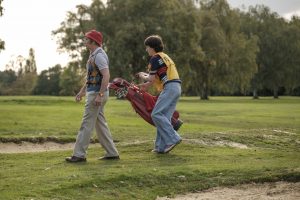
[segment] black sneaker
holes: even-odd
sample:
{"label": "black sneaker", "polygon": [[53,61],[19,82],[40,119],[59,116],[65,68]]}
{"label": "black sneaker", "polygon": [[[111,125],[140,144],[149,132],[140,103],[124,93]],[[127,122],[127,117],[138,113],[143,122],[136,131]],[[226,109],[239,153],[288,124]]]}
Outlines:
{"label": "black sneaker", "polygon": [[118,160],[121,158],[119,156],[115,156],[107,157],[103,156],[105,157],[100,157],[99,160]]}
{"label": "black sneaker", "polygon": [[183,122],[182,120],[178,119],[176,123],[176,124],[173,125],[173,129],[176,131],[178,131],[181,126],[182,126]]}
{"label": "black sneaker", "polygon": [[86,158],[79,158],[81,157],[71,156],[73,157],[69,157],[65,158],[66,161],[71,163],[86,162]]}
{"label": "black sneaker", "polygon": [[152,150],[151,151],[151,152],[159,154],[164,154],[164,152],[162,151],[156,150],[158,149],[154,149]]}

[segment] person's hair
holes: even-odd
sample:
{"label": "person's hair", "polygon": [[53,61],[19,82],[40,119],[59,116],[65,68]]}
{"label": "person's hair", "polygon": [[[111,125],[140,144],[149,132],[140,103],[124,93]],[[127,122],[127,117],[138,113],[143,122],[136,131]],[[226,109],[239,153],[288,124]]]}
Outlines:
{"label": "person's hair", "polygon": [[147,46],[148,46],[154,49],[156,51],[154,52],[159,52],[163,51],[164,47],[164,45],[162,39],[159,35],[152,35],[148,37],[147,37],[144,42],[144,45]]}

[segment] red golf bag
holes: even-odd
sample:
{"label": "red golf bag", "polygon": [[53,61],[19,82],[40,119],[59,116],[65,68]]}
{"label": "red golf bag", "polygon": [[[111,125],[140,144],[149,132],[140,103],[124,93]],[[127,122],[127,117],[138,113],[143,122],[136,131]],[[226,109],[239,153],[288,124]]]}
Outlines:
{"label": "red golf bag", "polygon": [[[135,111],[146,121],[150,124],[154,126],[155,126],[153,122],[151,117],[151,113],[153,109],[158,98],[158,96],[153,96],[145,91],[141,91],[135,84],[127,82],[127,81],[121,78],[116,78],[109,84],[109,88],[114,90],[117,97],[118,98],[123,98],[123,97],[130,101],[131,104]],[[173,126],[174,130],[178,130],[183,123],[179,118],[179,114],[178,111],[175,111],[171,119],[171,122]]]}

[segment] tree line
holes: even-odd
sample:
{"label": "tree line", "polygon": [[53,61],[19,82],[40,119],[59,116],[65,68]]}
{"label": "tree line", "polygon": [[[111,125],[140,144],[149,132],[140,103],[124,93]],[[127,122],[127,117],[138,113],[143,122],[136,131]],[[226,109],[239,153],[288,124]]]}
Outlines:
{"label": "tree line", "polygon": [[64,68],[59,64],[42,71],[39,75],[37,72],[34,50],[32,48],[29,50],[29,54],[28,58],[22,57],[24,56],[19,56],[12,60],[6,66],[6,70],[2,72],[0,70],[0,95],[62,95],[66,96],[71,95],[75,95],[82,86],[84,82],[85,73],[83,69],[78,67],[80,65],[75,62],[70,62],[67,67]]}
{"label": "tree line", "polygon": [[[59,64],[41,72],[36,78],[30,92],[31,94],[64,95],[73,95],[78,91],[84,78],[85,66],[89,53],[84,46],[83,41],[84,33],[91,29],[96,29],[102,32],[104,37],[103,47],[107,52],[110,59],[110,65],[111,77],[121,77],[131,81],[136,72],[145,71],[148,59],[143,42],[146,37],[153,34],[158,34],[162,37],[166,46],[165,52],[169,54],[175,62],[182,80],[183,94],[187,96],[196,95],[203,99],[208,99],[209,95],[253,95],[254,99],[261,95],[272,95],[277,99],[279,94],[292,95],[300,95],[300,18],[294,15],[289,22],[267,7],[262,5],[251,7],[246,11],[231,8],[226,0],[170,0],[166,1],[156,0],[108,0],[106,5],[99,0],[93,0],[91,5],[78,5],[76,12],[68,12],[66,20],[53,33],[59,44],[59,49],[69,53],[73,60],[63,69]],[[0,94],[8,94],[2,92],[3,81],[1,77],[0,88]],[[15,82],[20,78],[16,72]],[[0,77],[4,73],[14,73],[6,71],[0,73]]]}

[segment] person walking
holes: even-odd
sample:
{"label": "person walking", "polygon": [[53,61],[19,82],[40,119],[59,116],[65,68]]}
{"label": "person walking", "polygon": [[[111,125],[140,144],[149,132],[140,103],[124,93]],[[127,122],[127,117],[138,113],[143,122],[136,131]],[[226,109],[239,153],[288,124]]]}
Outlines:
{"label": "person walking", "polygon": [[181,94],[181,81],[178,74],[175,64],[169,56],[163,52],[164,46],[163,42],[161,37],[157,35],[151,35],[145,39],[144,43],[147,52],[151,58],[148,66],[149,74],[145,76],[145,73],[141,72],[137,74],[138,77],[145,80],[145,83],[139,84],[139,86],[142,90],[147,91],[150,86],[154,85],[160,93],[157,101],[151,114],[152,119],[157,129],[156,139],[155,140],[155,146],[152,151],[156,153],[167,153],[171,151],[176,145],[180,143],[182,139],[179,135],[174,129],[171,123],[171,118],[176,108],[177,103]]}
{"label": "person walking", "polygon": [[91,52],[86,66],[87,72],[86,82],[74,99],[79,102],[85,94],[86,98],[85,109],[81,125],[77,137],[72,156],[65,159],[68,162],[76,163],[79,162],[85,162],[88,148],[93,129],[95,128],[99,142],[106,152],[104,156],[100,158],[102,160],[119,159],[119,154],[115,146],[104,115],[104,107],[108,99],[109,95],[108,87],[110,75],[109,68],[109,60],[107,54],[102,48],[102,33],[95,30],[91,30],[85,34],[84,42],[86,47]]}

